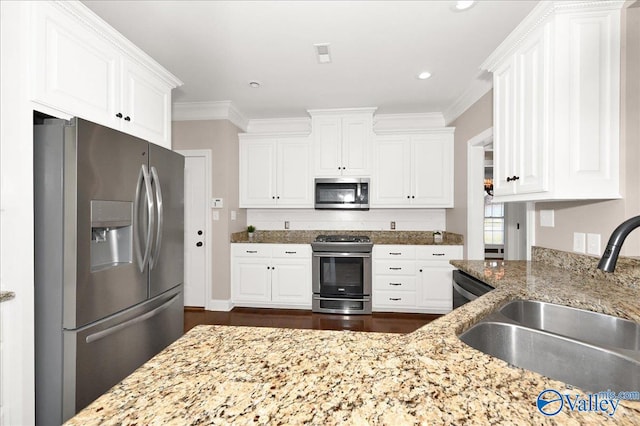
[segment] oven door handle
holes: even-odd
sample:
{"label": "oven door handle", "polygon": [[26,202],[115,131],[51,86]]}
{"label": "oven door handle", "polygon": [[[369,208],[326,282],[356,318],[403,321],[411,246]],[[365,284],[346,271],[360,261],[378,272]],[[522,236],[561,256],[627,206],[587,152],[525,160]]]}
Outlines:
{"label": "oven door handle", "polygon": [[370,258],[372,253],[362,252],[313,252],[312,257],[345,257],[366,258]]}
{"label": "oven door handle", "polygon": [[313,299],[317,300],[330,301],[362,301],[366,302],[371,300],[371,298],[366,296],[361,298],[353,298],[349,297],[337,298],[326,297],[318,295],[313,295]]}

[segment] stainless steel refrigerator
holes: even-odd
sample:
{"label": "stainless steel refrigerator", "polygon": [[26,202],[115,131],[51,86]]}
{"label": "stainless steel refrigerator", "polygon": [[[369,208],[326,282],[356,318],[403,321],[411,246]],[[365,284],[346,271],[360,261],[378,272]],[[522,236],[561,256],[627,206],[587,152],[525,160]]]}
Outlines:
{"label": "stainless steel refrigerator", "polygon": [[36,394],[36,422],[41,425],[60,424],[72,416],[183,334],[183,208],[184,156],[134,137],[75,117],[71,121],[47,119],[34,126],[35,310]]}

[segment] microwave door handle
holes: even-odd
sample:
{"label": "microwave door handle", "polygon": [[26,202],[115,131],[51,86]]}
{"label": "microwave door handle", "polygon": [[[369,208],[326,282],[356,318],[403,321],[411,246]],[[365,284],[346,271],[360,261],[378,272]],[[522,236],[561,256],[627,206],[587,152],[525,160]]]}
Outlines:
{"label": "microwave door handle", "polygon": [[158,177],[157,169],[152,165],[151,170],[152,179],[155,186],[155,193],[157,206],[158,218],[155,246],[153,253],[150,257],[149,261],[150,263],[150,269],[153,269],[159,255],[161,246],[162,239],[163,225],[163,218],[164,214],[162,193],[159,176]]}
{"label": "microwave door handle", "polygon": [[356,184],[356,199],[357,201],[361,201],[361,184]]}

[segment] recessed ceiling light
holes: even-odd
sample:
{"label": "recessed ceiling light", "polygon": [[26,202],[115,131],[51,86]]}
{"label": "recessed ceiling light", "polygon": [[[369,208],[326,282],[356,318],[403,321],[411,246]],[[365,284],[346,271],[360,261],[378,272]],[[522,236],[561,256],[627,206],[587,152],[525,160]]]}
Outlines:
{"label": "recessed ceiling light", "polygon": [[431,77],[431,73],[427,71],[425,71],[418,74],[417,78],[421,80],[425,80]]}
{"label": "recessed ceiling light", "polygon": [[259,88],[261,85],[262,84],[258,81],[254,81],[256,80],[252,81],[251,81],[248,83],[251,88]]}
{"label": "recessed ceiling light", "polygon": [[466,10],[472,7],[476,2],[475,0],[461,0],[456,2],[455,8],[458,10],[463,11],[461,10]]}

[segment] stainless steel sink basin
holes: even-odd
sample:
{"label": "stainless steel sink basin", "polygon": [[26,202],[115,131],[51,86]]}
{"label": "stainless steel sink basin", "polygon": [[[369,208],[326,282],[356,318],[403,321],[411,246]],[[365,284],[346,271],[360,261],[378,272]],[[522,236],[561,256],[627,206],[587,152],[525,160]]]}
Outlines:
{"label": "stainless steel sink basin", "polygon": [[579,387],[585,390],[595,392],[610,390],[619,391],[640,389],[640,324],[611,316],[543,302],[517,300],[508,303],[486,317],[459,336],[462,341],[476,349],[512,364]]}
{"label": "stainless steel sink basin", "polygon": [[640,389],[640,357],[636,359],[614,351],[539,330],[529,328],[514,324],[495,322],[481,322],[460,335],[460,339],[469,345],[483,352],[501,359],[509,363],[579,387],[585,390],[595,392],[610,390],[621,391],[627,389]]}
{"label": "stainless steel sink basin", "polygon": [[524,326],[547,331],[598,345],[612,346],[636,351],[640,350],[640,324],[627,320],[608,315],[545,302],[522,300],[518,300],[507,303],[499,311],[502,315]]}

